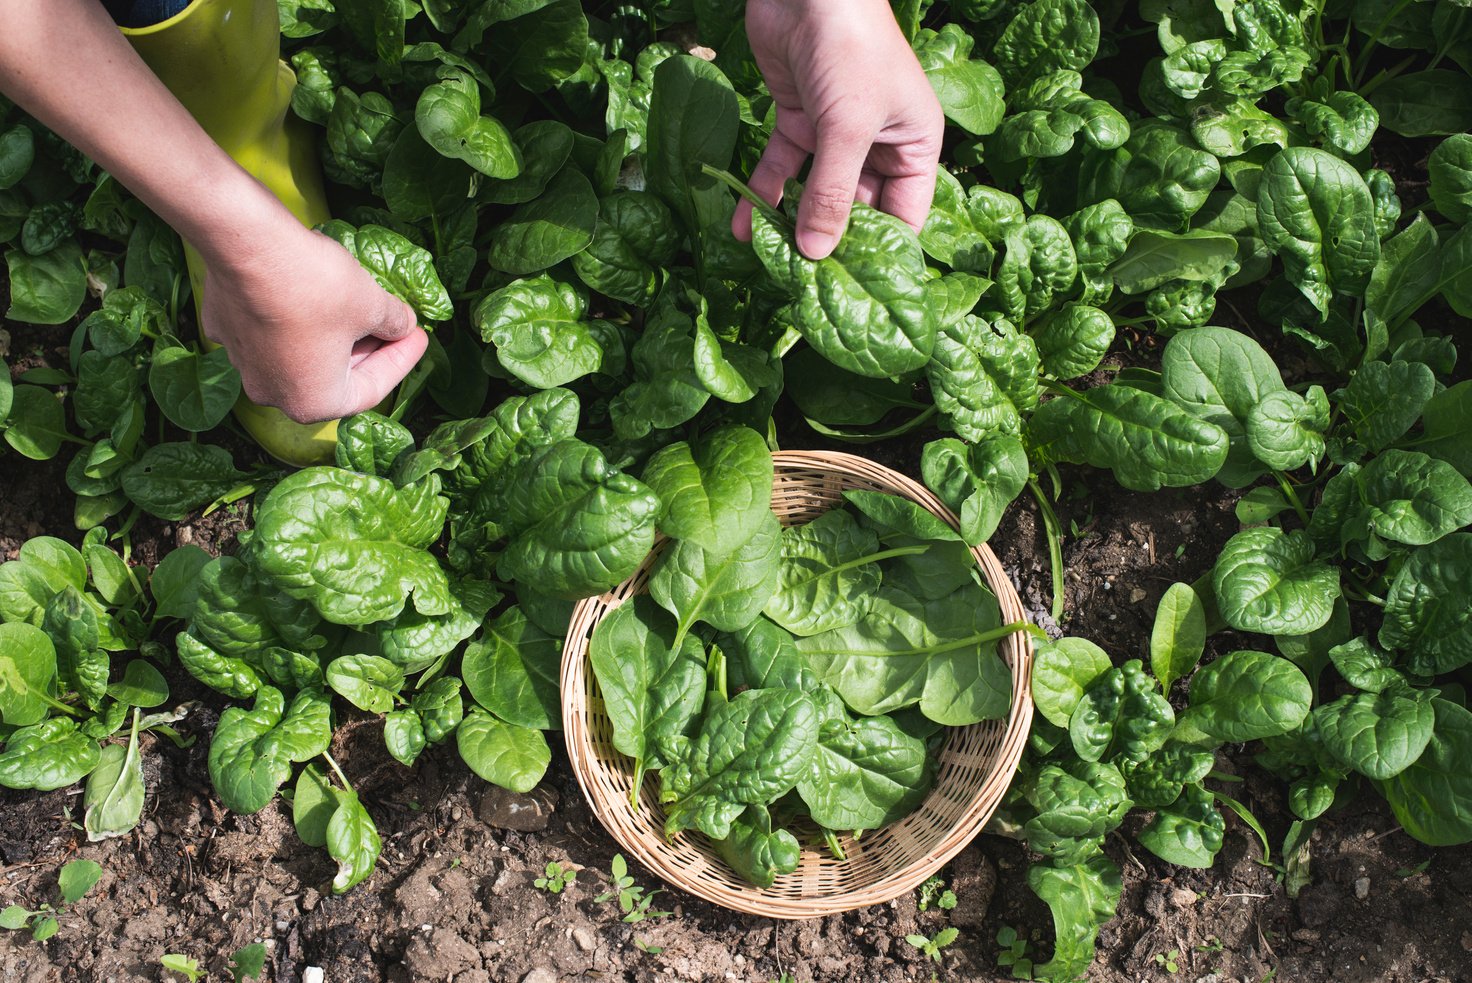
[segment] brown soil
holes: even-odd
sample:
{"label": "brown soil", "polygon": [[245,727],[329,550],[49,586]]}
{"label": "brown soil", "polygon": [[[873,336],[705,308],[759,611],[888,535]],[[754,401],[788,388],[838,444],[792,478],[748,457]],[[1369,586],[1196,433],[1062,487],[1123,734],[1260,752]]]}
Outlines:
{"label": "brown soil", "polygon": [[[266,980],[296,982],[310,966],[323,968],[327,983],[370,981],[740,980],[859,981],[998,980],[996,933],[1009,925],[1029,938],[1032,955],[1046,957],[1051,935],[1047,910],[1025,887],[1026,856],[1013,840],[983,834],[944,873],[960,901],[954,911],[919,911],[914,895],[866,910],[802,923],[736,915],[673,890],[654,899],[670,915],[627,925],[614,902],[598,902],[616,846],[591,815],[559,749],[543,786],[526,798],[487,787],[442,746],[408,770],[386,756],[379,723],[361,718],[339,728],[334,755],[353,777],[384,838],[384,852],[372,880],[343,897],[331,894],[332,862],[297,839],[281,799],[253,817],[225,813],[211,796],[205,753],[222,701],[176,671],[169,675],[175,698],[198,701],[180,729],[197,740],[186,750],[145,734],[147,804],[140,828],[118,840],[89,845],[79,829],[80,793],[0,793],[0,906],[56,901],[55,872],[72,857],[94,858],[106,871],[98,887],[62,917],[58,935],[40,944],[23,932],[0,932],[0,982],[176,980],[158,962],[169,951],[191,955],[221,981],[231,952],[257,940],[268,947]],[[1321,823],[1312,841],[1312,883],[1291,900],[1251,829],[1229,814],[1227,843],[1210,871],[1173,869],[1116,835],[1108,848],[1125,873],[1119,916],[1104,929],[1091,979],[1103,981],[1418,983],[1472,979],[1472,848],[1432,850],[1403,835],[1377,797],[1367,794]],[[1093,639],[1119,659],[1143,656],[1156,604],[1168,584],[1202,576],[1235,526],[1232,494],[1214,485],[1147,495],[1122,492],[1103,474],[1069,471],[1058,510],[1066,535],[1066,632]],[[55,463],[0,462],[0,560],[12,558],[25,538],[44,533],[76,540],[63,478],[66,450]],[[1026,496],[1013,506],[992,544],[1019,588],[1030,616],[1049,628],[1050,582],[1039,516]],[[183,523],[140,521],[131,535],[136,559],[150,563],[176,544],[230,551],[250,512],[242,506]],[[1289,822],[1282,786],[1254,770],[1240,748],[1225,768],[1246,776],[1236,793],[1266,827],[1275,861]],[[12,328],[11,365],[64,364],[64,333]],[[949,923],[961,933],[934,964],[904,940],[908,933],[934,934]],[[918,442],[857,449],[910,474],[918,473]],[[554,896],[532,886],[550,859],[582,870],[569,890]],[[255,460],[247,445],[225,438],[242,466]],[[531,806],[532,820],[506,818],[516,806]],[[640,885],[660,886],[635,866]]]}

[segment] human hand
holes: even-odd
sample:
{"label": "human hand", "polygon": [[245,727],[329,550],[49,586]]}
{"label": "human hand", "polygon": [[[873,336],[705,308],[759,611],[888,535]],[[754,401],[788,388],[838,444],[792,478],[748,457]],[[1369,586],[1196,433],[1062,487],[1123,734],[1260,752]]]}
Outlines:
{"label": "human hand", "polygon": [[382,401],[416,364],[427,348],[427,334],[417,326],[413,309],[384,290],[345,248],[326,236],[301,227],[283,210],[286,219],[267,235],[251,234],[248,245],[207,258],[202,308],[205,336],[225,346],[241,375],[246,396],[258,404],[278,407],[290,418],[302,424],[334,419],[372,408]]}
{"label": "human hand", "polygon": [[[880,208],[919,229],[924,223],[933,196],[944,123],[940,104],[893,16],[888,0],[748,0],[746,24],[753,53],[778,108],[773,135],[749,181],[750,187],[773,206],[780,200],[785,180],[796,177],[810,154],[814,159],[798,211],[796,239],[799,250],[811,260],[829,256],[846,226],[854,200]],[[751,238],[751,203],[741,201],[733,219],[733,233],[742,241]]]}

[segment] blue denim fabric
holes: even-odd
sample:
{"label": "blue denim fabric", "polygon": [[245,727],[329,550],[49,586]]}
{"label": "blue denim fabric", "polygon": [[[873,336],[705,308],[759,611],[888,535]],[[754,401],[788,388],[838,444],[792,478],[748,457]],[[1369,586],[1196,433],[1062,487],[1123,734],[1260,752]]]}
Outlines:
{"label": "blue denim fabric", "polygon": [[103,0],[104,5],[117,24],[122,27],[135,28],[150,26],[170,18],[185,9],[191,0]]}

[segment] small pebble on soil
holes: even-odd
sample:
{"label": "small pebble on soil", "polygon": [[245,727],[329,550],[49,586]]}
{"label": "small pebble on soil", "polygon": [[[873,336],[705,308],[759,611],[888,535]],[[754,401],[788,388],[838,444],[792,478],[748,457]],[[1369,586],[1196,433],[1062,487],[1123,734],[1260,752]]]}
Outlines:
{"label": "small pebble on soil", "polygon": [[481,798],[477,812],[481,821],[492,827],[527,832],[538,832],[546,829],[548,822],[558,803],[557,792],[545,787],[540,787],[527,794],[517,793],[492,785]]}

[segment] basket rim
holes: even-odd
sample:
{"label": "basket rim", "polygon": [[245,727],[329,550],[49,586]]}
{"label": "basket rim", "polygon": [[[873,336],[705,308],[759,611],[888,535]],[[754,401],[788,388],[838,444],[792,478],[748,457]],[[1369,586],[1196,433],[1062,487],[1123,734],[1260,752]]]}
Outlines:
{"label": "basket rim", "polygon": [[[1032,649],[1030,632],[1017,632],[1003,639],[998,648],[1012,670],[1012,691],[1007,717],[951,730],[953,736],[970,728],[994,728],[1005,722],[991,771],[938,842],[927,853],[862,886],[824,894],[793,898],[743,883],[738,886],[693,877],[665,845],[662,833],[629,832],[620,818],[632,814],[627,796],[612,797],[593,779],[592,770],[609,766],[595,751],[589,732],[589,683],[597,685],[589,664],[588,641],[597,620],[635,594],[631,587],[645,577],[664,544],[661,539],[629,578],[607,593],[578,601],[571,616],[561,664],[563,728],[569,760],[588,806],[614,841],[670,886],[734,911],[782,919],[817,917],[882,903],[911,891],[948,862],[979,834],[998,806],[1015,773],[1030,730],[1033,708],[1030,692]],[[774,489],[785,471],[814,471],[837,477],[883,484],[935,514],[953,528],[960,526],[957,517],[929,490],[911,478],[862,456],[840,451],[773,451]],[[986,543],[968,548],[1007,618],[1011,607],[1016,620],[1026,620],[1014,585]],[[647,779],[640,796],[654,804]],[[698,850],[707,855],[712,848],[700,842]],[[937,795],[939,781],[924,802]]]}

